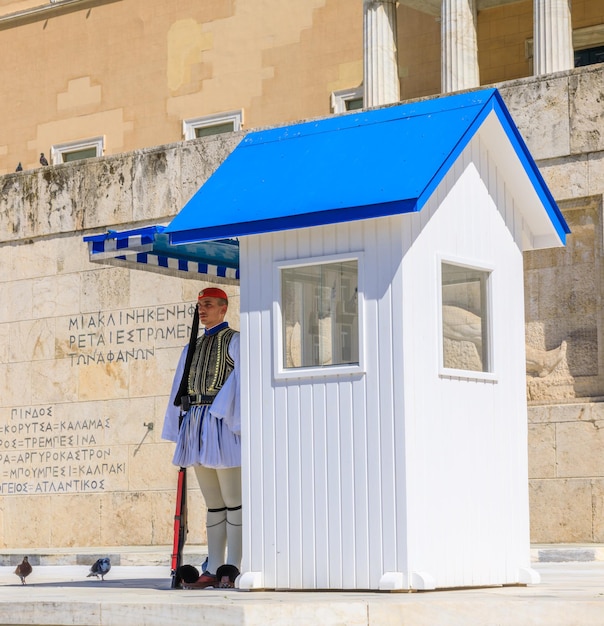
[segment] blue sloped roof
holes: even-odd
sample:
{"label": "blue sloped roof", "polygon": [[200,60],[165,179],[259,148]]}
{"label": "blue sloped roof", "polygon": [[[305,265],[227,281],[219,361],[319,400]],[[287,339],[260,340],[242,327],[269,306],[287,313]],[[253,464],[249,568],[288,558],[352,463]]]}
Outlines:
{"label": "blue sloped roof", "polygon": [[478,91],[350,114],[249,133],[165,229],[172,244],[179,244],[370,218],[420,210],[453,163],[491,112],[495,111],[562,244],[569,229],[496,89]]}

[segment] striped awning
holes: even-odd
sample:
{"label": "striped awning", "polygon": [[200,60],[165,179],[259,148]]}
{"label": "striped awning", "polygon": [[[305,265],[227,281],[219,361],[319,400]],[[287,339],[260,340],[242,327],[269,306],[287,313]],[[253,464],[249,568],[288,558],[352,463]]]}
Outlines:
{"label": "striped awning", "polygon": [[174,245],[169,242],[169,236],[164,233],[166,225],[153,225],[135,229],[122,231],[110,230],[102,234],[85,236],[84,241],[88,243],[90,261],[105,264],[127,267],[133,269],[142,269],[170,275],[222,283],[239,283],[239,243],[237,239],[225,239],[180,245]]}

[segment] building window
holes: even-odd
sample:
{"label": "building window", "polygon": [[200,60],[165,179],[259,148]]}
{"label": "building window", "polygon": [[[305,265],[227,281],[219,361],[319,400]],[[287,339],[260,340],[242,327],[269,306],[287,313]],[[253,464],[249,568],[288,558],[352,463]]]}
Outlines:
{"label": "building window", "polygon": [[575,30],[573,32],[573,45],[575,52],[574,57],[575,67],[579,67],[604,62],[604,23]]}
{"label": "building window", "polygon": [[[585,66],[604,62],[604,24],[596,25],[573,30],[572,35],[572,41],[574,52],[574,63],[575,67]],[[533,38],[526,39],[526,55],[529,61],[531,73],[533,70],[533,66],[534,43]]]}
{"label": "building window", "polygon": [[331,108],[334,113],[342,113],[363,108],[363,91],[362,87],[354,88],[332,92],[331,99]]}
{"label": "building window", "polygon": [[604,46],[599,46],[593,48],[581,50],[576,50],[574,54],[574,61],[575,67],[585,66],[604,62]]}
{"label": "building window", "polygon": [[243,110],[222,113],[184,120],[183,123],[183,138],[187,140],[229,132],[239,131],[242,127],[243,123]]}
{"label": "building window", "polygon": [[280,318],[281,336],[281,361],[284,371],[299,368],[329,368],[337,366],[358,366],[360,361],[359,350],[359,274],[358,259],[349,258],[318,263],[283,267],[279,268],[281,291]]}
{"label": "building window", "polygon": [[89,139],[55,145],[51,147],[51,159],[53,164],[57,164],[70,162],[78,160],[92,158],[102,156],[104,152],[104,137],[98,137]]}
{"label": "building window", "polygon": [[461,266],[443,262],[441,266],[442,310],[442,366],[447,369],[486,372],[491,372],[489,336],[490,337],[488,306],[489,271]]}

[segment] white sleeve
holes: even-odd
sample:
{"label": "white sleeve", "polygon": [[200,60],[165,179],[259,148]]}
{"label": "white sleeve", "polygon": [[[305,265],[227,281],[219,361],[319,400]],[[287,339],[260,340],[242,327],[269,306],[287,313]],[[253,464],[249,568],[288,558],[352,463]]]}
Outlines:
{"label": "white sleeve", "polygon": [[165,414],[161,438],[167,440],[176,442],[178,437],[179,425],[180,408],[174,405],[173,401],[180,385],[185,364],[188,346],[186,346],[182,352],[177,365]]}

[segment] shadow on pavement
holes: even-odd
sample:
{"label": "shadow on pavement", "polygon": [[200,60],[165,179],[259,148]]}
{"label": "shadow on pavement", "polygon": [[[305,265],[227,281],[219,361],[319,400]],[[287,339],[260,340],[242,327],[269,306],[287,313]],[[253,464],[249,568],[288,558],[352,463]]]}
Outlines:
{"label": "shadow on pavement", "polygon": [[42,582],[37,583],[32,581],[22,585],[18,583],[6,586],[29,588],[54,588],[66,587],[75,588],[114,589],[131,588],[149,588],[161,590],[171,590],[171,579],[167,578],[141,578],[139,579],[121,579],[90,580],[76,581],[68,580],[64,581]]}

